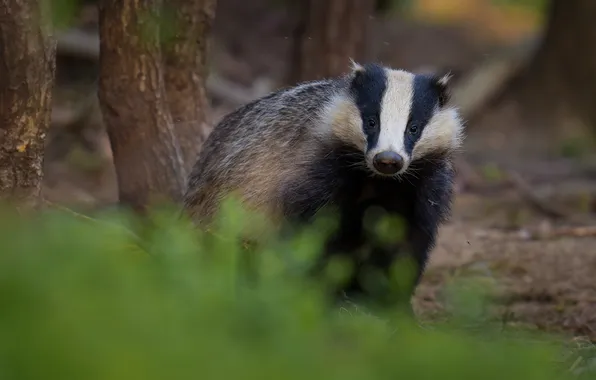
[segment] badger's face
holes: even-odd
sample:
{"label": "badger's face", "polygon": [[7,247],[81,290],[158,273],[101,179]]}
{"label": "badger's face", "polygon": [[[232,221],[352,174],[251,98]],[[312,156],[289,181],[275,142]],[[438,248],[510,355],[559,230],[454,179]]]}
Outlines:
{"label": "badger's face", "polygon": [[374,64],[363,66],[355,64],[351,84],[351,93],[359,112],[358,125],[362,126],[357,139],[364,153],[367,167],[377,175],[386,176],[399,176],[407,171],[411,163],[433,154],[450,152],[458,148],[462,139],[463,126],[455,109],[446,107],[448,96],[447,87],[448,77],[438,77],[430,75],[416,75],[408,72],[388,69]]}

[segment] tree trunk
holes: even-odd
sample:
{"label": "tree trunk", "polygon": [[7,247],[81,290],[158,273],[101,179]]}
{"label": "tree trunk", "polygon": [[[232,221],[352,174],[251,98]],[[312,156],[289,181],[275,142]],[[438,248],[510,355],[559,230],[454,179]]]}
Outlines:
{"label": "tree trunk", "polygon": [[50,124],[52,92],[54,82],[56,42],[51,33],[50,20],[44,17],[39,1],[35,0],[7,0],[0,2],[0,198],[4,200],[16,200],[22,207],[36,206],[40,195],[43,176],[42,172],[45,136]]}
{"label": "tree trunk", "polygon": [[357,61],[367,59],[367,48],[370,26],[370,18],[374,15],[376,4],[375,0],[300,0],[301,21],[294,36],[293,63],[289,79],[290,83],[321,79],[342,74],[348,70],[351,58]]}
{"label": "tree trunk", "polygon": [[596,14],[596,3],[591,0],[551,0],[547,11],[546,28],[535,51],[530,58],[502,87],[480,112],[475,111],[473,118],[467,118],[468,129],[466,141],[466,153],[512,166],[521,159],[527,160],[562,154],[564,149],[580,149],[586,154],[596,141],[589,130],[596,132],[596,111],[593,106],[593,101],[596,97],[596,52],[589,47],[596,45],[596,27],[591,23]]}
{"label": "tree trunk", "polygon": [[162,46],[164,58],[164,71],[168,105],[175,125],[176,133],[180,140],[186,171],[188,172],[197,158],[200,149],[210,130],[211,121],[208,114],[209,102],[206,93],[205,84],[207,77],[207,42],[211,29],[215,13],[216,0],[169,0],[164,3],[165,15],[173,13],[171,29],[172,35],[162,41]]}
{"label": "tree trunk", "polygon": [[99,23],[100,35],[100,68],[99,97],[105,125],[110,139],[118,181],[120,202],[142,212],[153,201],[179,201],[183,193],[186,177],[183,153],[175,132],[173,121],[166,104],[166,92],[163,76],[158,17],[163,5],[160,0],[101,0],[100,5]]}
{"label": "tree trunk", "polygon": [[596,109],[593,104],[596,97],[596,51],[590,47],[596,46],[596,28],[593,24],[596,13],[596,2],[592,0],[552,0],[549,11],[547,29],[541,46],[527,67],[514,82],[515,89],[519,90],[521,100],[528,110],[543,115],[542,122],[547,122],[558,119],[552,117],[552,113],[560,111],[577,116],[585,124],[591,127],[596,133]]}

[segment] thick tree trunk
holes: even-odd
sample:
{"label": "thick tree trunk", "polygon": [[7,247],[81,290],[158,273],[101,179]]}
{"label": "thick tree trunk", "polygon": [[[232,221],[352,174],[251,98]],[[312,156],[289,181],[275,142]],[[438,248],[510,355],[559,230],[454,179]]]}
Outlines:
{"label": "thick tree trunk", "polygon": [[370,25],[370,19],[375,13],[376,2],[372,0],[300,0],[301,21],[294,36],[293,65],[288,82],[293,83],[309,80],[321,79],[342,74],[348,70],[350,63],[350,58],[358,61],[367,59],[367,48]]}
{"label": "thick tree trunk", "polygon": [[100,70],[99,97],[105,125],[111,142],[118,181],[120,202],[142,212],[150,203],[160,201],[178,201],[182,196],[186,175],[183,155],[166,102],[159,32],[159,16],[162,6],[160,0],[101,0],[100,5]]}
{"label": "thick tree trunk", "polygon": [[[480,112],[475,111],[473,118],[466,119],[468,127],[466,150],[468,154],[477,155],[495,162],[505,162],[512,165],[523,157],[529,159],[555,155],[560,155],[565,146],[583,149],[593,146],[590,129],[596,133],[596,110],[593,105],[596,94],[596,53],[591,47],[596,45],[596,27],[592,24],[596,13],[596,3],[591,0],[551,0],[547,13],[545,31],[530,59],[510,78]],[[515,151],[515,155],[507,154]]]}
{"label": "thick tree trunk", "polygon": [[216,0],[169,0],[164,3],[165,15],[172,14],[171,23],[172,36],[167,36],[162,42],[162,46],[164,58],[164,70],[168,104],[175,126],[176,133],[180,140],[186,171],[189,171],[197,158],[199,151],[211,128],[211,123],[208,112],[209,102],[206,93],[205,84],[207,77],[207,44],[215,14]]}
{"label": "thick tree trunk", "polygon": [[543,122],[558,119],[551,114],[561,111],[567,115],[573,114],[596,131],[596,108],[593,103],[596,98],[596,51],[591,47],[596,46],[596,28],[593,23],[596,16],[596,2],[592,0],[552,0],[549,11],[547,29],[541,46],[527,67],[513,83],[515,90],[519,91],[522,104],[530,111],[544,115]]}
{"label": "thick tree trunk", "polygon": [[50,124],[52,91],[54,81],[56,42],[51,33],[50,20],[43,17],[40,1],[34,0],[7,0],[0,2],[0,198],[4,200],[10,199],[18,201],[22,206],[36,206],[41,191],[43,158],[45,136]]}

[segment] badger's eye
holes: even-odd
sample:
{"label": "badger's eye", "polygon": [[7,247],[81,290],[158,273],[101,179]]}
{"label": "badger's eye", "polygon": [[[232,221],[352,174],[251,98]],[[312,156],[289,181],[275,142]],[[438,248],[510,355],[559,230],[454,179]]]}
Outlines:
{"label": "badger's eye", "polygon": [[371,129],[376,127],[376,120],[372,117],[368,119],[367,124],[368,128],[372,128]]}
{"label": "badger's eye", "polygon": [[419,131],[419,129],[417,125],[411,125],[409,128],[409,133],[412,135],[416,135]]}

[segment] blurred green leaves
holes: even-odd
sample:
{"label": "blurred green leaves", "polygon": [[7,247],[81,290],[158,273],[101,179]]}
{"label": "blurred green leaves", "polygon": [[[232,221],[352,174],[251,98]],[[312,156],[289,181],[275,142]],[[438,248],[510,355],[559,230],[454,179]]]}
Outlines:
{"label": "blurred green leaves", "polygon": [[[177,27],[177,10],[165,1],[162,6],[158,7],[152,11],[141,12],[138,16],[138,21],[139,26],[138,35],[143,39],[150,43],[154,43],[157,37],[161,43],[171,43],[178,32]],[[73,26],[76,22],[78,16],[83,4],[83,0],[41,0],[40,3],[43,17],[50,22],[54,29],[59,30],[67,29]],[[159,5],[160,1],[155,3]]]}
{"label": "blurred green leaves", "polygon": [[47,20],[48,17],[51,19],[51,23],[55,29],[59,30],[67,28],[71,26],[80,10],[81,0],[41,0],[40,4],[42,8],[42,13]]}
{"label": "blurred green leaves", "polygon": [[[167,378],[246,379],[281,378],[361,379],[390,378],[419,379],[556,379],[551,348],[515,343],[496,337],[484,339],[443,329],[430,333],[397,321],[394,325],[365,313],[342,313],[325,304],[320,288],[291,268],[292,262],[283,259],[288,254],[308,261],[321,244],[317,229],[300,233],[296,239],[259,247],[259,282],[250,288],[237,282],[238,257],[244,253],[236,244],[242,218],[235,207],[229,206],[216,235],[198,234],[185,219],[174,218],[166,209],[151,215],[149,227],[130,215],[115,213],[96,216],[93,222],[61,212],[47,212],[40,217],[28,220],[4,213],[0,221],[0,371],[4,379],[162,379]],[[468,301],[456,305],[461,308],[472,307],[471,315],[478,314],[476,303]]]}

